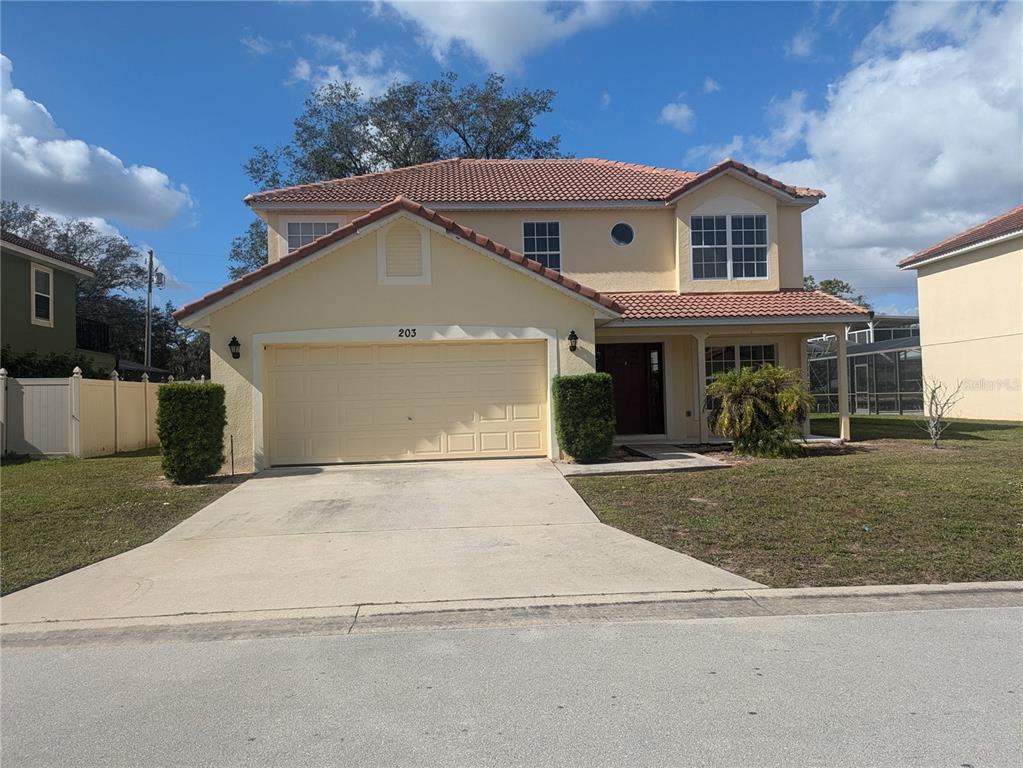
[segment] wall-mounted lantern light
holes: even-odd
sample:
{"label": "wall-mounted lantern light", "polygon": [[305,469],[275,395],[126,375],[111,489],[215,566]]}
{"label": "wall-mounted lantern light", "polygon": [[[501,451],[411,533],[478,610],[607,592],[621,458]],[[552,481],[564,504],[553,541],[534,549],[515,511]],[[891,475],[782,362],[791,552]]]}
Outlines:
{"label": "wall-mounted lantern light", "polygon": [[229,349],[233,359],[240,359],[240,349],[241,345],[236,336],[232,336],[228,344]]}
{"label": "wall-mounted lantern light", "polygon": [[567,338],[569,343],[569,350],[574,353],[577,349],[578,336],[573,328],[570,332]]}

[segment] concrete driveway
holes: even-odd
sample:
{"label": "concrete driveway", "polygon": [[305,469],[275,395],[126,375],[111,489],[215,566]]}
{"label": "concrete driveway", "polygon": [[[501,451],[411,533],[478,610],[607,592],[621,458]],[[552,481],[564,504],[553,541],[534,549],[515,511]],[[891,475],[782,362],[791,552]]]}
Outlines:
{"label": "concrete driveway", "polygon": [[550,462],[542,460],[498,460],[304,468],[266,471],[235,489],[152,543],[69,574],[7,596],[1,602],[3,623],[139,617],[444,601],[665,592],[758,587],[756,583],[601,524]]}

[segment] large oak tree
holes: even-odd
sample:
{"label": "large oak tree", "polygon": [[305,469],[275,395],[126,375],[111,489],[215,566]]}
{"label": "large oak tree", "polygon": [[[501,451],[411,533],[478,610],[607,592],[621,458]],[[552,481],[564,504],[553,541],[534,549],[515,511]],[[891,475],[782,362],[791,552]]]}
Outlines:
{"label": "large oak tree", "polygon": [[[481,84],[459,85],[457,75],[449,73],[437,80],[394,84],[380,97],[368,98],[350,82],[326,84],[315,90],[306,101],[302,112],[295,120],[292,141],[273,149],[258,145],[243,168],[254,185],[260,189],[321,181],[452,158],[543,158],[560,156],[560,136],[538,137],[536,119],[551,111],[555,93],[548,89],[509,89],[503,76],[493,73]],[[238,277],[267,263],[265,223],[258,219],[233,241],[229,256],[230,276]]]}

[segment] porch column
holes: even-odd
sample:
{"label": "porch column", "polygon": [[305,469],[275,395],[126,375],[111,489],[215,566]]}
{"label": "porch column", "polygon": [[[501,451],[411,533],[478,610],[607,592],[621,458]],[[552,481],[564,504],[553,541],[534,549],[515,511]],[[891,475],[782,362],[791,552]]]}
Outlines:
{"label": "porch column", "polygon": [[696,395],[695,412],[697,416],[699,427],[699,437],[700,443],[705,444],[709,442],[709,432],[707,420],[707,415],[704,411],[706,399],[706,368],[705,364],[706,356],[706,334],[701,334],[694,335],[696,343],[696,360],[695,369],[697,381],[695,389]]}
{"label": "porch column", "polygon": [[[809,387],[810,383],[809,370],[808,343],[806,338],[802,337],[799,341],[799,346],[801,358],[801,367],[804,383]],[[811,433],[811,424],[809,416],[804,422],[802,426],[802,430],[804,437],[809,437]]]}
{"label": "porch column", "polygon": [[839,437],[843,440],[851,440],[849,409],[849,392],[847,346],[845,334],[840,332],[837,336],[837,366],[839,410]]}

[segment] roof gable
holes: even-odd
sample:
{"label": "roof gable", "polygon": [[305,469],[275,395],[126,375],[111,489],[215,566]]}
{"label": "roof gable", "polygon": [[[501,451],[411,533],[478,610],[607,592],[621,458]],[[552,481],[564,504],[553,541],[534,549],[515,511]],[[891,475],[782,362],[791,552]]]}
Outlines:
{"label": "roof gable", "polygon": [[268,264],[177,310],[173,316],[179,321],[207,314],[217,305],[232,298],[240,298],[261,283],[284,271],[301,265],[303,261],[331,246],[356,236],[363,230],[396,214],[405,213],[441,229],[444,233],[461,240],[471,247],[480,249],[510,267],[528,273],[579,300],[589,303],[610,317],[616,317],[621,309],[618,304],[604,295],[526,257],[407,198],[399,197],[302,247],[275,262]]}
{"label": "roof gable", "polygon": [[898,266],[902,269],[913,267],[934,259],[967,249],[977,247],[996,239],[1023,233],[1023,204],[983,223],[952,236],[930,247],[909,256],[899,261]]}
{"label": "roof gable", "polygon": [[27,239],[6,231],[0,231],[0,241],[4,245],[9,247],[12,251],[28,258],[39,257],[47,263],[58,268],[63,267],[72,272],[91,277],[95,275],[94,270],[72,258]]}

